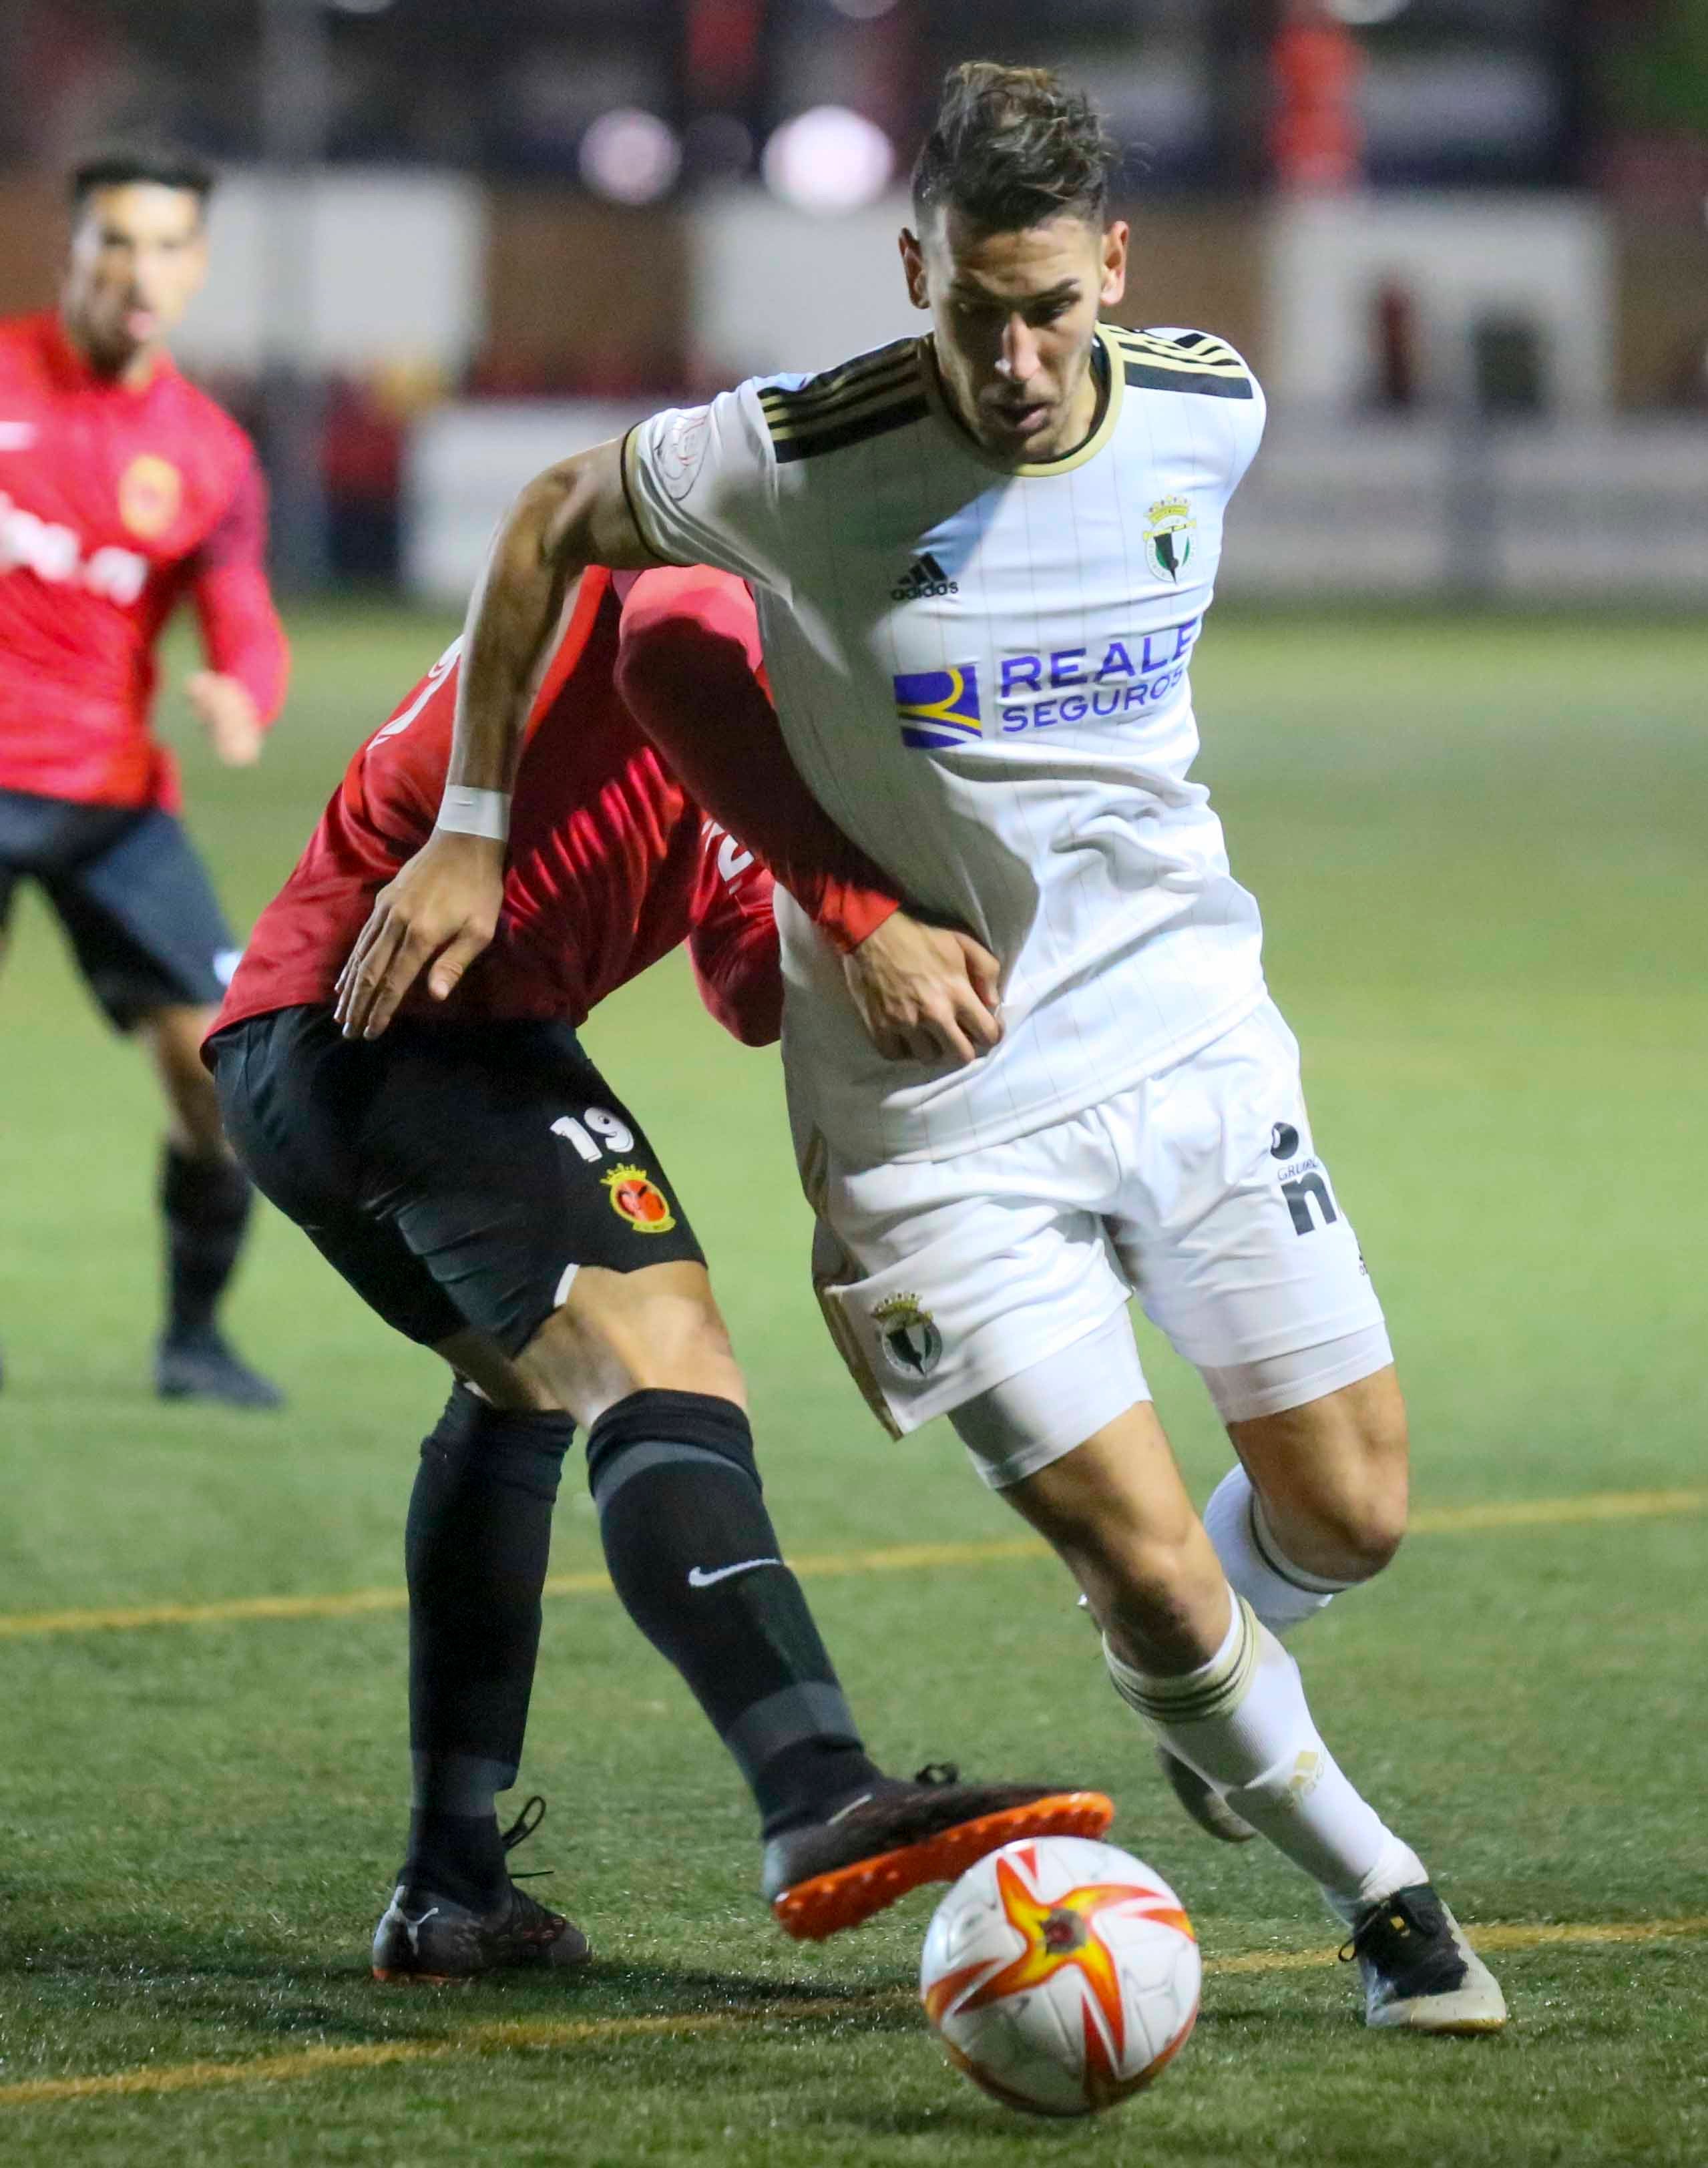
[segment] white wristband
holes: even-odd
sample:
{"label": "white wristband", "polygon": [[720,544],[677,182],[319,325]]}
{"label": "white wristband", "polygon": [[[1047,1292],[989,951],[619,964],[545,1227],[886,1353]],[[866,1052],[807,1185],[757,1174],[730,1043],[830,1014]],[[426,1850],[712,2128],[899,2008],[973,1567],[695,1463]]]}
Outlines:
{"label": "white wristband", "polygon": [[455,785],[446,785],[434,826],[439,830],[473,835],[503,842],[508,839],[511,801],[510,793]]}

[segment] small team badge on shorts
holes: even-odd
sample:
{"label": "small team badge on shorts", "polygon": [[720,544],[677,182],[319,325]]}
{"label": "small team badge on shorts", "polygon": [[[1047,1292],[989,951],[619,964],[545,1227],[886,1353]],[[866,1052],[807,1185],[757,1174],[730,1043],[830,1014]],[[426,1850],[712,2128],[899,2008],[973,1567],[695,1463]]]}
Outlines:
{"label": "small team badge on shorts", "polygon": [[666,1196],[640,1166],[621,1165],[603,1177],[613,1209],[636,1231],[643,1234],[660,1234],[672,1230],[678,1225]]}
{"label": "small team badge on shorts", "polygon": [[930,1313],[922,1307],[915,1294],[898,1294],[877,1306],[873,1314],[886,1360],[899,1374],[917,1379],[928,1377],[940,1361],[944,1350],[943,1338]]}

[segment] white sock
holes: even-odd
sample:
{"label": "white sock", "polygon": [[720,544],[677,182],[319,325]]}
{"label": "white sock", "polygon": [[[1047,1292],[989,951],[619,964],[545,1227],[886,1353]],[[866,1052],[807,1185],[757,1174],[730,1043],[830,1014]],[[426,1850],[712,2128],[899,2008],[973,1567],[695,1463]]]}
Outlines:
{"label": "white sock", "polygon": [[1118,1693],[1151,1724],[1167,1748],[1216,1787],[1231,1807],[1319,1884],[1332,1908],[1349,1923],[1363,1907],[1397,1889],[1429,1879],[1422,1862],[1386,1825],[1338,1767],[1311,1719],[1297,1665],[1243,1599],[1231,1593],[1233,1616],[1224,1643],[1210,1662],[1184,1676],[1160,1678],[1139,1673],[1104,1645],[1105,1660]]}
{"label": "white sock", "polygon": [[1211,1494],[1204,1511],[1203,1523],[1232,1589],[1245,1599],[1263,1624],[1280,1636],[1324,1608],[1335,1595],[1356,1584],[1314,1575],[1287,1560],[1276,1543],[1245,1469],[1237,1463]]}

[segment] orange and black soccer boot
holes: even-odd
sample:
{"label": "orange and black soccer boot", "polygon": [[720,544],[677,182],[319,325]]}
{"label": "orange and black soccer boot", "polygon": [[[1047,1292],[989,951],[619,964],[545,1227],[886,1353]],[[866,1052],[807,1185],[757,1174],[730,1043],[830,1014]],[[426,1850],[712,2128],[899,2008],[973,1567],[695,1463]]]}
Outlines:
{"label": "orange and black soccer boot", "polygon": [[[441,1984],[514,1967],[570,1968],[585,1963],[590,1953],[587,1937],[571,1921],[545,1908],[511,1879],[491,1909],[479,1910],[424,1885],[404,1880],[399,1883],[373,1937],[372,1968],[375,1979]],[[502,1841],[507,1852],[531,1835],[544,1816],[544,1801],[531,1799]]]}
{"label": "orange and black soccer boot", "polygon": [[928,1765],[910,1782],[882,1778],[824,1818],[779,1834],[764,1847],[763,1890],[784,1931],[797,1939],[819,1940],[859,1925],[923,1884],[953,1881],[978,1860],[1013,1841],[1051,1836],[1099,1838],[1114,1819],[1114,1804],[1101,1792],[1040,1785],[961,1783],[954,1764]]}

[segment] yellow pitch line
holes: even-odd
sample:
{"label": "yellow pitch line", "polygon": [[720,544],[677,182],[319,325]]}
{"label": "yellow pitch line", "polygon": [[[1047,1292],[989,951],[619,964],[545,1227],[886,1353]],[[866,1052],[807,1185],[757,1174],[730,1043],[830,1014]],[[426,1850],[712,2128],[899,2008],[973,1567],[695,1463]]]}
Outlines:
{"label": "yellow pitch line", "polygon": [[[460,2027],[441,2036],[304,2049],[260,2058],[142,2067],[104,2075],[17,2081],[0,2086],[0,2109],[91,2100],[168,2094],[248,2084],[274,2084],[467,2054],[489,2055],[517,2049],[561,2048],[647,2037],[673,2038],[726,2034],[769,2023],[790,2023],[900,2011],[915,2004],[912,1992],[900,1990],[863,1997],[843,1996],[753,2005],[710,2013],[568,2020],[503,2020]],[[1492,1953],[1552,1947],[1643,1943],[1708,1934],[1708,1916],[1636,1922],[1474,1926],[1470,1932],[1478,1949]],[[1213,1976],[1320,1969],[1333,1960],[1334,1950],[1267,1951],[1205,1959],[1205,1972]]]}
{"label": "yellow pitch line", "polygon": [[1696,1514],[1708,1509],[1708,1490],[1684,1489],[1668,1490],[1594,1493],[1562,1498],[1491,1502],[1468,1507],[1420,1512],[1410,1519],[1410,1534],[1461,1533]]}
{"label": "yellow pitch line", "polygon": [[[326,1618],[396,1611],[407,1607],[407,1591],[396,1586],[337,1593],[240,1597],[196,1603],[0,1613],[0,1639],[278,1619]],[[1477,1533],[1689,1515],[1708,1512],[1708,1490],[1684,1490],[1594,1493],[1562,1498],[1498,1501],[1466,1507],[1419,1512],[1409,1522],[1412,1535]],[[1047,1547],[1034,1537],[1019,1537],[981,1542],[891,1546],[861,1551],[802,1555],[792,1562],[801,1578],[969,1566],[1048,1556]],[[603,1570],[551,1576],[544,1591],[550,1597],[609,1593],[610,1584]]]}

